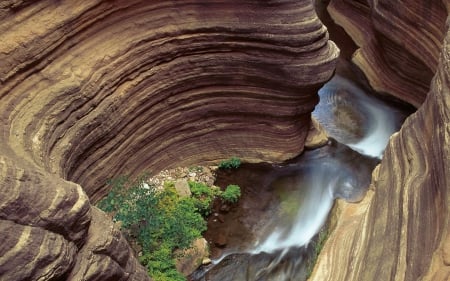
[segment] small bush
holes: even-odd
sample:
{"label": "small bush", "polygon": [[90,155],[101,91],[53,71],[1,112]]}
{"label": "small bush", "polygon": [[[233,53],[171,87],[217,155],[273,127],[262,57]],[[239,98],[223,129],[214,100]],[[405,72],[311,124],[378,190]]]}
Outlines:
{"label": "small bush", "polygon": [[202,183],[190,181],[188,182],[192,195],[192,199],[196,207],[200,213],[205,218],[211,214],[211,209],[213,201],[217,192],[213,189]]}
{"label": "small bush", "polygon": [[198,198],[201,197],[213,197],[214,195],[214,191],[210,187],[205,184],[198,182],[192,181],[188,181],[189,187],[193,196]]}
{"label": "small bush", "polygon": [[226,189],[220,195],[221,198],[226,202],[231,203],[237,203],[241,195],[241,191],[239,186],[237,185],[228,185]]}
{"label": "small bush", "polygon": [[241,160],[240,159],[236,157],[233,157],[227,160],[221,161],[218,166],[219,169],[235,169],[239,168],[241,164]]}
{"label": "small bush", "polygon": [[179,197],[172,183],[165,184],[165,190],[157,190],[155,186],[146,184],[141,179],[133,182],[123,177],[110,182],[113,186],[110,193],[97,204],[99,208],[114,215],[114,220],[122,222],[122,230],[126,237],[133,239],[142,247],[141,263],[147,268],[149,275],[156,281],[177,280],[186,280],[175,268],[174,250],[188,248],[195,239],[201,237],[202,232],[206,230],[206,223],[199,212],[196,199],[189,197]]}

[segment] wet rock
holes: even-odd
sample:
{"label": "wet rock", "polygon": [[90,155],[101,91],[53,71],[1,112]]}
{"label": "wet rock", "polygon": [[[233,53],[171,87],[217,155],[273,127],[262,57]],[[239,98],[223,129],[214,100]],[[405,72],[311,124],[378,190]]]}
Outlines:
{"label": "wet rock", "polygon": [[[277,252],[273,253],[265,253],[251,254],[245,253],[228,255],[223,260],[204,274],[200,273],[192,280],[201,281],[244,281],[295,280],[305,280],[305,265],[301,262],[305,257],[308,254],[305,249],[297,249],[293,248],[286,253]],[[286,279],[288,275],[290,279]]]}
{"label": "wet rock", "polygon": [[343,204],[336,228],[329,237],[310,280],[324,281],[373,280],[440,280],[450,280],[449,258],[444,255],[448,252],[450,227],[449,222],[450,142],[450,31],[448,27],[449,1],[410,0],[399,2],[384,0],[354,1],[334,0],[329,8],[333,16],[350,34],[361,47],[354,56],[354,60],[365,73],[372,86],[384,92],[389,93],[420,108],[415,113],[407,118],[400,131],[392,136],[372,181],[370,190],[359,204]]}
{"label": "wet rock", "polygon": [[217,235],[214,240],[214,244],[218,247],[220,247],[222,248],[226,246],[228,242],[228,238],[227,234],[223,233],[221,233]]}
{"label": "wet rock", "polygon": [[325,130],[321,124],[314,118],[312,116],[311,121],[310,130],[309,130],[306,141],[305,142],[305,147],[309,149],[312,149],[320,147],[326,145],[328,141],[328,136]]}

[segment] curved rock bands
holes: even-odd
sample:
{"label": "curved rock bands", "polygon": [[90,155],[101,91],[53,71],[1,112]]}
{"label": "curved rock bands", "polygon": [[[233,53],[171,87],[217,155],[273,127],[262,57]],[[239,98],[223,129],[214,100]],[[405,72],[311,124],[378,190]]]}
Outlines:
{"label": "curved rock bands", "polygon": [[74,266],[67,278],[69,280],[103,280],[108,281],[137,280],[148,280],[148,276],[146,272],[135,258],[133,253],[127,242],[117,227],[113,225],[110,218],[97,208],[92,207],[92,226],[89,230],[86,243],[76,257]]}
{"label": "curved rock bands", "polygon": [[4,220],[8,220],[21,225],[28,225],[45,228],[61,235],[66,239],[80,246],[82,245],[90,220],[90,207],[89,200],[81,187],[73,183],[68,182],[58,177],[53,176],[32,166],[28,166],[17,159],[11,159],[0,155],[0,180],[2,195],[0,203],[0,219]]}
{"label": "curved rock bands", "polygon": [[127,243],[110,219],[90,205],[88,197],[79,185],[66,181],[59,177],[21,159],[8,157],[9,153],[3,146],[0,150],[5,155],[0,155],[0,184],[2,196],[0,198],[0,232],[2,236],[2,242],[0,246],[0,280],[60,280],[63,275],[65,280],[148,280],[145,270],[139,265]]}
{"label": "curved rock bands", "polygon": [[444,37],[447,14],[444,1],[423,1],[411,0],[399,2],[395,2],[368,0],[355,1],[341,0],[332,0],[328,9],[334,20],[344,28],[355,41],[360,48],[354,55],[353,60],[365,74],[371,85],[377,91],[395,96],[399,99],[418,107],[422,104],[429,89],[429,85],[437,67],[441,43]]}
{"label": "curved rock bands", "polygon": [[[51,36],[43,31],[44,42],[50,46],[43,52],[31,42],[17,42],[17,46],[6,45],[4,62],[16,67],[4,67],[3,80],[10,92],[2,99],[8,109],[3,113],[8,119],[9,142],[21,157],[31,157],[37,164],[83,185],[91,197],[102,186],[107,178],[122,173],[132,173],[149,168],[154,171],[171,166],[177,161],[186,157],[191,161],[208,161],[235,155],[255,160],[278,161],[296,156],[302,149],[309,122],[308,117],[316,102],[316,90],[331,76],[338,51],[334,44],[329,42],[326,30],[317,18],[310,1],[234,2],[210,1],[206,4],[201,1],[130,1],[119,1],[112,3],[85,3],[70,13],[56,14],[54,28],[77,22],[57,38],[52,30]],[[47,64],[38,73],[20,76],[35,64],[41,65],[44,54]],[[44,8],[36,25],[43,25],[46,18],[54,15]],[[20,23],[25,26],[39,15],[23,18]],[[18,50],[27,45],[25,57]],[[21,31],[7,29],[7,34],[16,34]],[[97,200],[104,192],[90,198]],[[29,60],[34,53],[36,62]],[[63,1],[60,5],[74,5]],[[27,63],[21,68],[20,60]],[[183,148],[187,142],[190,150]],[[32,40],[24,35],[24,40]]]}
{"label": "curved rock bands", "polygon": [[[102,0],[60,1],[7,0],[0,3],[0,159],[0,187],[5,196],[0,198],[0,219],[13,226],[15,234],[32,227],[39,237],[55,237],[62,244],[52,257],[43,268],[49,275],[47,279],[67,278],[71,280],[144,280],[148,278],[117,229],[92,206],[78,184],[82,186],[93,203],[104,195],[106,179],[123,174],[137,174],[145,170],[153,172],[179,165],[219,160],[235,156],[247,161],[279,161],[294,157],[302,151],[310,123],[310,114],[318,100],[317,91],[332,75],[338,53],[337,47],[329,41],[326,29],[317,18],[310,0],[243,1],[239,0],[183,1]],[[7,247],[0,249],[0,255],[17,246],[22,255],[27,248],[20,248],[15,240],[9,240]],[[12,267],[6,266],[1,278],[16,279]],[[29,271],[23,279],[36,280],[43,276],[36,271]],[[19,254],[7,262],[16,265],[26,261]],[[31,268],[38,265],[40,254],[36,252],[36,259],[29,262]],[[58,252],[65,257],[64,266],[57,260]],[[49,249],[42,243],[42,251]]]}
{"label": "curved rock bands", "polygon": [[361,204],[352,204],[340,203],[340,215],[337,226],[323,250],[311,280],[449,280],[450,274],[450,158],[450,29],[447,29],[446,37],[443,43],[438,67],[425,102],[417,112],[408,118],[400,131],[392,137],[384,155],[381,164],[373,173],[371,190]]}
{"label": "curved rock bands", "polygon": [[0,231],[2,234],[2,242],[0,246],[0,277],[4,280],[15,280],[19,281],[32,280],[54,280],[54,278],[62,275],[73,266],[73,259],[77,252],[77,248],[75,244],[66,240],[65,238],[55,233],[47,231],[41,228],[21,225],[5,220],[0,220]]}

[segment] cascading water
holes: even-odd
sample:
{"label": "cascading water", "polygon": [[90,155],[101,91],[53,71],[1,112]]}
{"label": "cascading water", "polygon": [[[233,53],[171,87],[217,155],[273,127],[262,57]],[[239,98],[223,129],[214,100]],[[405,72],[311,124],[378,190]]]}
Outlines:
{"label": "cascading water", "polygon": [[[319,91],[321,100],[313,115],[326,129],[330,136],[338,141],[331,139],[329,144],[319,149],[304,152],[301,156],[290,163],[278,166],[272,166],[262,174],[265,179],[256,193],[243,196],[242,201],[251,201],[253,196],[259,192],[267,192],[271,194],[270,201],[264,204],[256,199],[254,206],[262,205],[259,217],[262,225],[252,230],[252,240],[243,245],[228,245],[228,249],[208,268],[193,275],[191,280],[251,281],[255,280],[274,280],[278,281],[297,280],[305,280],[307,276],[306,261],[312,257],[310,242],[325,223],[335,198],[343,198],[349,201],[357,201],[362,198],[370,181],[371,172],[379,160],[391,134],[398,130],[404,117],[400,112],[380,101],[365,94],[363,90],[347,79],[336,76]],[[245,231],[238,223],[237,231]],[[250,208],[244,204],[243,208]],[[245,221],[245,217],[238,219]]]}
{"label": "cascading water", "polygon": [[313,113],[313,115],[326,129],[328,133],[338,141],[347,145],[359,152],[369,156],[381,158],[383,152],[391,135],[398,130],[405,116],[394,107],[387,104],[368,94],[354,83],[338,75],[337,75],[319,90],[320,102]]}
{"label": "cascading water", "polygon": [[257,242],[255,247],[251,252],[253,253],[266,252],[270,253],[281,249],[287,249],[291,247],[300,247],[306,245],[320,229],[327,217],[327,215],[332,206],[334,198],[334,191],[337,187],[341,172],[336,169],[335,163],[330,162],[314,163],[321,160],[307,164],[291,176],[284,176],[273,183],[274,188],[281,187],[289,185],[305,187],[294,191],[285,191],[284,199],[281,203],[280,214],[269,224],[267,228],[272,230],[269,236],[265,238],[262,242]]}

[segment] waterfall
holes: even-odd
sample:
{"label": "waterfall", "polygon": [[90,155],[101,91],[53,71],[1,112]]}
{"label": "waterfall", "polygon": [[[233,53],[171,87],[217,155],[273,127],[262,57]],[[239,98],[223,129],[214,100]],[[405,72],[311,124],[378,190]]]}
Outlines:
{"label": "waterfall", "polygon": [[263,217],[264,226],[256,231],[254,242],[238,249],[230,248],[208,268],[192,280],[250,281],[263,280],[285,281],[290,280],[303,280],[307,277],[305,261],[311,258],[310,242],[323,226],[336,198],[342,198],[348,201],[357,201],[362,199],[369,184],[372,170],[379,161],[391,135],[398,130],[406,115],[400,111],[380,100],[366,94],[364,90],[351,81],[337,75],[319,91],[320,101],[312,115],[322,124],[331,138],[329,144],[321,148],[304,152],[298,159],[281,165],[274,165],[268,176],[270,180],[266,188],[273,197],[268,207],[270,214]]}
{"label": "waterfall", "polygon": [[353,82],[337,75],[319,90],[320,101],[312,115],[325,127],[329,134],[340,142],[346,144],[355,150],[365,155],[381,158],[390,136],[398,130],[405,116],[400,113],[395,107],[391,106],[368,94]]}

